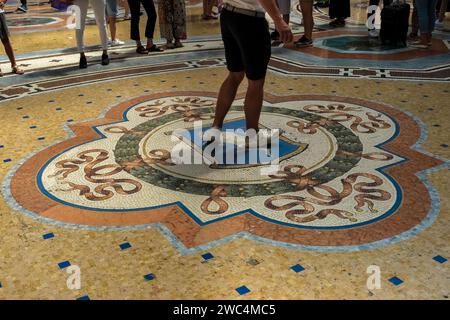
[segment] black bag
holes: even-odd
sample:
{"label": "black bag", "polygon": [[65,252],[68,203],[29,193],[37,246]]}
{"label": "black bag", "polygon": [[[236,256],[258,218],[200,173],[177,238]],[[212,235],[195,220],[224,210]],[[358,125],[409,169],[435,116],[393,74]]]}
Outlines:
{"label": "black bag", "polygon": [[404,1],[398,1],[398,0],[389,5],[383,8],[381,14],[381,24],[380,37],[382,44],[389,42],[396,45],[400,44],[406,47],[407,43],[407,36],[409,24],[410,5]]}

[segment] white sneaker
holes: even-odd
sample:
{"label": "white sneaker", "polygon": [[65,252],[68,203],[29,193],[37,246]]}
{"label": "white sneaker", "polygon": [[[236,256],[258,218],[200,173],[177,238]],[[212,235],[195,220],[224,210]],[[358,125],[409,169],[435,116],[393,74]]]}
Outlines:
{"label": "white sneaker", "polygon": [[115,41],[111,41],[110,45],[113,46],[117,46],[124,45],[125,43],[125,42],[118,39],[113,40]]}
{"label": "white sneaker", "polygon": [[375,29],[371,29],[373,30],[369,30],[369,37],[372,38],[378,38],[379,35],[377,30]]}

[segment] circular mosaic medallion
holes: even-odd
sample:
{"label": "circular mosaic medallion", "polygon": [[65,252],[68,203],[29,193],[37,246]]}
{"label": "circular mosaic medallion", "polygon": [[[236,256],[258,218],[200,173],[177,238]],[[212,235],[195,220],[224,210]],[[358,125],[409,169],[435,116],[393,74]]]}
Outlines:
{"label": "circular mosaic medallion", "polygon": [[[184,94],[157,95],[137,98],[111,109],[103,120],[91,123],[94,130],[88,133],[86,123],[78,131],[82,136],[69,140],[63,146],[52,148],[50,154],[41,153],[36,156],[41,164],[36,174],[38,194],[43,196],[42,210],[34,210],[35,214],[66,223],[99,227],[137,226],[158,222],[168,225],[183,243],[203,243],[242,231],[265,238],[292,244],[315,246],[351,246],[386,240],[417,225],[427,214],[427,203],[415,213],[417,219],[411,221],[411,213],[406,214],[404,204],[411,200],[402,192],[406,189],[415,173],[402,164],[411,160],[411,152],[392,151],[386,146],[399,139],[400,130],[399,119],[412,130],[417,127],[411,119],[387,106],[356,99],[322,96],[271,97],[264,102],[260,122],[260,128],[280,129],[279,167],[266,171],[268,165],[248,163],[216,165],[212,164],[176,164],[172,159],[171,152],[177,144],[183,143],[194,154],[199,151],[194,134],[181,137],[172,134],[179,128],[193,133],[194,124],[201,120],[205,130],[211,126],[216,100],[207,94]],[[231,108],[223,128],[245,129],[242,100],[238,100]],[[12,185],[13,195],[22,199],[14,190],[14,179]],[[14,178],[20,178],[20,169]]]}

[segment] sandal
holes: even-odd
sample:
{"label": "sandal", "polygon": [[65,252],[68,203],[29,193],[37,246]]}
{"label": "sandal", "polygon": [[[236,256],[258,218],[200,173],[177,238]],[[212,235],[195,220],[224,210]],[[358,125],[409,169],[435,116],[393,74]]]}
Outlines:
{"label": "sandal", "polygon": [[174,48],[180,48],[185,46],[180,42],[182,41],[175,41],[174,46]]}
{"label": "sandal", "polygon": [[149,52],[145,47],[141,45],[142,46],[137,47],[136,52],[136,53],[141,54],[148,54]]}
{"label": "sandal", "polygon": [[167,49],[174,49],[175,48],[175,44],[173,43],[168,43],[164,46],[166,50]]}
{"label": "sandal", "polygon": [[14,66],[13,68],[12,66],[12,73],[15,74],[20,75],[24,74],[24,71],[18,68],[18,66]]}
{"label": "sandal", "polygon": [[162,52],[163,50],[155,45],[154,45],[150,47],[148,47],[145,49],[149,52]]}

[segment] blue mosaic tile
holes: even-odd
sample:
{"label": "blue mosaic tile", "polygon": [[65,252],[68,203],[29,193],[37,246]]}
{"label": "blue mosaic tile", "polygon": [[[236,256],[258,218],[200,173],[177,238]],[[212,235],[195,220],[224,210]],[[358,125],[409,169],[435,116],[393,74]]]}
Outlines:
{"label": "blue mosaic tile", "polygon": [[393,284],[397,286],[403,283],[404,281],[397,277],[393,277],[388,280]]}
{"label": "blue mosaic tile", "polygon": [[51,103],[55,102],[55,100],[50,100],[47,102]]}
{"label": "blue mosaic tile", "polygon": [[156,277],[155,275],[150,273],[151,274],[144,275],[144,279],[148,281],[150,281],[156,278]]}
{"label": "blue mosaic tile", "polygon": [[239,295],[243,295],[249,293],[251,290],[245,286],[240,286],[242,287],[239,287],[235,289],[239,294]]}
{"label": "blue mosaic tile", "polygon": [[92,104],[92,101],[87,101],[86,104]]}
{"label": "blue mosaic tile", "polygon": [[2,283],[0,281],[0,288],[2,288]]}
{"label": "blue mosaic tile", "polygon": [[131,247],[131,244],[128,242],[126,242],[119,245],[119,247],[123,250],[127,249]]}
{"label": "blue mosaic tile", "polygon": [[9,158],[5,159],[2,161],[5,163],[11,162],[13,160]]}
{"label": "blue mosaic tile", "polygon": [[435,260],[435,261],[440,263],[444,263],[448,260],[447,259],[439,255],[438,255],[434,257],[433,256],[433,260]]}
{"label": "blue mosaic tile", "polygon": [[449,145],[447,144],[442,144],[439,146],[446,148],[448,148]]}
{"label": "blue mosaic tile", "polygon": [[73,122],[73,119],[68,119],[67,122]]}
{"label": "blue mosaic tile", "polygon": [[297,265],[293,265],[290,269],[297,273],[301,272],[301,271],[305,270],[305,268],[299,264],[295,264]]}
{"label": "blue mosaic tile", "polygon": [[59,107],[59,108],[54,109],[57,111],[61,111],[63,109]]}
{"label": "blue mosaic tile", "polygon": [[65,261],[58,263],[59,268],[62,269],[63,269],[70,266],[72,264],[68,261]]}
{"label": "blue mosaic tile", "polygon": [[4,145],[0,145],[0,148],[4,148]]}
{"label": "blue mosaic tile", "polygon": [[38,127],[35,125],[33,125],[28,127],[31,129],[35,129]]}
{"label": "blue mosaic tile", "polygon": [[24,108],[22,107],[17,107],[16,110],[22,110]]}
{"label": "blue mosaic tile", "polygon": [[81,97],[85,95],[84,94],[80,94],[77,96]]}
{"label": "blue mosaic tile", "polygon": [[83,296],[80,297],[76,299],[78,300],[90,300],[90,297],[87,295]]}
{"label": "blue mosaic tile", "polygon": [[48,233],[43,235],[42,234],[43,239],[50,239],[54,237],[55,235],[52,233]]}
{"label": "blue mosaic tile", "polygon": [[30,118],[28,117],[30,116],[24,116],[21,118],[26,119]]}
{"label": "blue mosaic tile", "polygon": [[45,137],[38,137],[37,140],[41,140],[40,141],[45,139]]}
{"label": "blue mosaic tile", "polygon": [[208,253],[203,254],[202,257],[205,261],[206,259],[206,261],[214,258],[214,255],[208,252]]}

